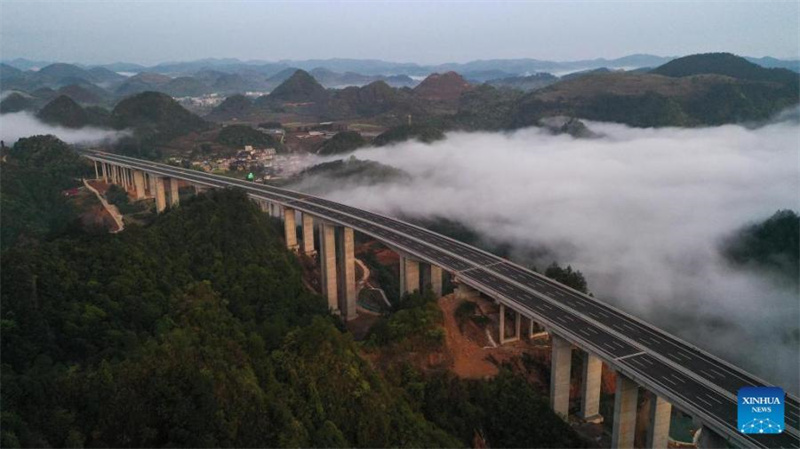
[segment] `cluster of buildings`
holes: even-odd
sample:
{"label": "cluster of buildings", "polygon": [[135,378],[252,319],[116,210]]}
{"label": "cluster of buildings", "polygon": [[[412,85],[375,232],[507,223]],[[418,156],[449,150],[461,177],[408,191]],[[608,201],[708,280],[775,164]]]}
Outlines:
{"label": "cluster of buildings", "polygon": [[231,157],[201,160],[191,162],[192,166],[203,171],[220,173],[225,172],[238,172],[253,173],[256,182],[282,178],[290,176],[300,171],[308,165],[307,156],[302,154],[277,155],[275,148],[258,148],[248,145]]}

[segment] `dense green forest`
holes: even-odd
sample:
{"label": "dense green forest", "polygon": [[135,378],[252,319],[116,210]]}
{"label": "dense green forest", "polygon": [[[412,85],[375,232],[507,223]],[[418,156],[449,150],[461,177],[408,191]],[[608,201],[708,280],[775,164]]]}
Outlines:
{"label": "dense green forest", "polygon": [[92,170],[88,163],[69,150],[67,145],[52,136],[38,136],[21,139],[6,153],[6,159],[2,164],[2,176],[0,176],[0,206],[2,210],[2,227],[0,227],[0,248],[8,248],[16,244],[18,240],[36,240],[66,232],[73,228],[78,215],[71,203],[62,194],[62,190],[78,186],[80,182],[78,178],[82,175],[88,175]]}
{"label": "dense green forest", "polygon": [[[0,305],[2,333],[2,404],[0,444],[4,447],[154,447],[158,446],[341,447],[469,447],[475,431],[497,446],[568,446],[579,441],[571,429],[551,412],[544,399],[522,380],[506,374],[495,380],[466,382],[399,369],[385,372],[374,369],[360,354],[364,350],[327,310],[325,301],[305,288],[298,259],[283,245],[281,224],[264,214],[239,190],[217,190],[187,199],[146,226],[130,225],[120,234],[89,234],[81,231],[57,232],[57,217],[70,221],[69,209],[42,222],[41,207],[58,203],[61,188],[73,185],[74,178],[90,168],[56,138],[40,136],[19,141],[3,163],[3,206],[12,205],[19,214],[11,222],[17,233],[7,232],[10,217],[4,213]],[[405,344],[409,335],[424,337],[429,345],[442,345],[441,312],[428,294],[404,298],[367,341],[374,351]],[[21,233],[37,223],[41,231]]]}
{"label": "dense green forest", "polygon": [[792,210],[780,210],[764,221],[749,225],[742,228],[723,242],[723,253],[727,260],[738,267],[748,267],[777,273],[796,284],[798,280],[797,274],[800,270],[800,216]]}
{"label": "dense green forest", "polygon": [[314,165],[302,171],[288,181],[292,183],[299,183],[306,180],[314,182],[314,178],[320,178],[363,185],[371,185],[388,182],[398,182],[410,179],[410,175],[405,171],[373,161],[357,159],[354,155],[348,158]]}
{"label": "dense green forest", "polygon": [[351,152],[367,144],[366,140],[357,131],[343,131],[336,134],[330,139],[324,142],[317,151],[318,154],[323,155],[331,155]]}
{"label": "dense green forest", "polygon": [[219,133],[216,140],[219,143],[234,148],[240,149],[246,145],[250,145],[259,148],[274,148],[278,150],[282,150],[281,143],[271,136],[255,129],[247,125],[229,125],[222,128]]}

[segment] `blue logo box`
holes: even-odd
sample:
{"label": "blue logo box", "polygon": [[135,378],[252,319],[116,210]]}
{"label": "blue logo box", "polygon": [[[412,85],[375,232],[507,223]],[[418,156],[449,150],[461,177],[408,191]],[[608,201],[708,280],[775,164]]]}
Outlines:
{"label": "blue logo box", "polygon": [[747,434],[777,434],[784,431],[784,405],[785,395],[783,389],[778,387],[743,387],[738,392],[738,428],[740,432]]}

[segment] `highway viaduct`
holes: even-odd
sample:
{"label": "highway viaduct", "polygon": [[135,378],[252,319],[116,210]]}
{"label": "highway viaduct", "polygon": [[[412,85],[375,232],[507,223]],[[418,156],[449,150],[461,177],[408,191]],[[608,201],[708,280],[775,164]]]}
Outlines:
{"label": "highway viaduct", "polygon": [[[437,296],[442,294],[442,272],[450,272],[457,286],[455,294],[464,297],[482,294],[498,303],[500,308],[500,344],[520,338],[522,319],[545,326],[552,340],[550,403],[555,412],[566,418],[569,412],[572,351],[579,351],[583,362],[579,418],[595,422],[603,420],[599,408],[602,367],[606,365],[617,373],[614,407],[612,423],[612,448],[633,448],[640,386],[651,395],[646,447],[667,448],[672,405],[693,417],[702,428],[707,447],[728,444],[740,447],[800,448],[798,398],[787,393],[785,401],[786,427],[782,434],[768,435],[743,434],[738,431],[736,394],[741,387],[771,385],[751,374],[620,310],[499,257],[409,223],[298,192],[94,150],[85,150],[80,153],[94,162],[96,178],[122,186],[138,198],[154,198],[158,213],[179,204],[179,182],[194,186],[198,193],[210,188],[240,188],[267,213],[283,220],[286,245],[291,250],[319,256],[322,292],[331,310],[347,321],[356,317],[356,297],[354,255],[354,232],[363,233],[380,241],[400,254],[400,289],[405,294],[429,285]],[[506,308],[514,316],[513,337],[506,338]],[[320,249],[315,248],[314,229],[319,235]],[[298,222],[301,230],[299,242],[297,232]]]}

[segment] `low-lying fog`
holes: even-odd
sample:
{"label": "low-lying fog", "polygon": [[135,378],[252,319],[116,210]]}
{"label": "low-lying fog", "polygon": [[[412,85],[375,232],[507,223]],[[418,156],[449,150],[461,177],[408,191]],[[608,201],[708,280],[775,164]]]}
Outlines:
{"label": "low-lying fog", "polygon": [[58,126],[53,126],[42,122],[34,116],[26,112],[13,113],[0,115],[0,138],[6,145],[11,146],[20,138],[36,135],[54,135],[63,141],[72,144],[93,144],[115,140],[125,135],[125,132],[108,130],[90,127],[74,129]]}
{"label": "low-lying fog", "polygon": [[521,249],[546,246],[551,256],[535,261],[541,269],[554,259],[583,271],[594,296],[618,306],[791,391],[798,392],[800,308],[796,291],[759,274],[729,268],[718,253],[720,240],[747,223],[767,218],[780,208],[798,210],[800,127],[796,119],[752,129],[736,126],[696,129],[634,129],[620,125],[588,122],[589,127],[605,137],[586,140],[551,135],[534,127],[512,133],[450,133],[445,140],[429,145],[413,142],[390,147],[361,149],[354,156],[397,167],[411,174],[414,181],[367,186],[334,184],[298,186],[326,192],[328,198],[384,213],[420,217],[444,216],[468,225],[489,238],[513,242]]}

